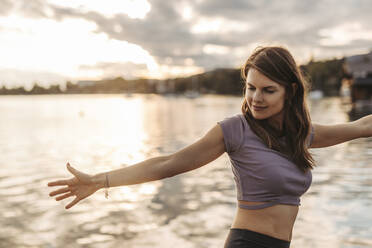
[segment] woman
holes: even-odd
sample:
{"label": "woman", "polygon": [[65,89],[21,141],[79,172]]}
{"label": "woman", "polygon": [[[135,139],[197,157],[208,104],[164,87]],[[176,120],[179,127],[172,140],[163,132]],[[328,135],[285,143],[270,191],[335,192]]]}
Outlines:
{"label": "woman", "polygon": [[51,182],[47,186],[65,186],[50,193],[50,196],[57,196],[55,200],[61,200],[72,196],[76,198],[65,207],[69,209],[80,201],[102,188],[136,184],[167,178],[201,167],[216,159],[225,152],[229,154],[237,188],[238,209],[225,243],[225,248],[240,247],[289,247],[292,236],[292,231],[300,203],[300,196],[305,193],[310,186],[312,178],[311,171],[315,163],[307,148],[317,148],[330,146],[358,138],[372,136],[372,114],[353,122],[335,125],[319,125],[311,122],[305,99],[306,93],[306,84],[292,56],[286,49],[279,47],[259,47],[248,59],[242,70],[242,76],[246,83],[242,113],[219,122],[203,137],[193,144],[173,154],[149,159],[132,166],[95,175],[84,174],[67,163],[67,168],[74,176],[70,179]]}

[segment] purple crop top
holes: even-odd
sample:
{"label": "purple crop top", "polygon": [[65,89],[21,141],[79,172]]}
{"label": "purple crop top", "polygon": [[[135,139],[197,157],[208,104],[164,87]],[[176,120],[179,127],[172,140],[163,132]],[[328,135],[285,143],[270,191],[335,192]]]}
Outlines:
{"label": "purple crop top", "polygon": [[[258,205],[245,205],[239,202],[239,207],[247,209],[260,209],[279,204],[300,205],[300,196],[304,194],[310,186],[312,181],[312,174],[310,170],[305,173],[298,168],[295,164],[286,158],[284,154],[269,148],[263,142],[251,129],[247,121],[243,115],[239,114],[219,122],[223,132],[225,147],[230,159],[237,191],[237,199],[243,201],[266,202]],[[309,147],[313,138],[313,126],[308,143]]]}

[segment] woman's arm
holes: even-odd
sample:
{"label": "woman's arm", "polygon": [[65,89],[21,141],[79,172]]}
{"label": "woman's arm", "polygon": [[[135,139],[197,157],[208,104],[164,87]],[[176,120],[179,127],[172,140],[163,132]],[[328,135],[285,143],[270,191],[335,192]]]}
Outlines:
{"label": "woman's arm", "polygon": [[136,184],[148,182],[170,177],[198,168],[214,160],[224,153],[225,149],[222,130],[220,126],[216,124],[206,135],[196,142],[171,155],[152,158],[131,166],[91,176],[81,172],[68,165],[67,168],[75,177],[65,180],[60,180],[48,183],[48,186],[66,186],[50,193],[50,196],[60,195],[55,200],[61,200],[71,196],[77,196],[66,208],[70,208],[81,200],[89,196],[101,188],[109,186],[111,187]]}
{"label": "woman's arm", "polygon": [[[149,159],[131,166],[107,172],[108,179],[110,187],[138,184],[162,179],[170,177],[192,170],[196,169],[214,160],[224,153],[224,149],[223,136],[221,127],[217,125],[206,134],[206,135],[196,142],[173,154],[172,155],[159,157]],[[102,186],[104,185],[106,178],[105,172],[94,176],[94,180]]]}
{"label": "woman's arm", "polygon": [[372,115],[369,115],[354,121],[347,123],[332,125],[324,125],[313,123],[314,131],[314,136],[313,141],[310,148],[318,148],[332,146],[338,144],[355,139],[359,138],[368,137],[372,137]]}

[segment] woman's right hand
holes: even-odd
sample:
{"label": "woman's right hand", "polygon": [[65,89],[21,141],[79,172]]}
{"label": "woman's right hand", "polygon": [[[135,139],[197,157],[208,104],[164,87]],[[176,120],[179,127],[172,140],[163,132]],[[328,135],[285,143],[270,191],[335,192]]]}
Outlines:
{"label": "woman's right hand", "polygon": [[59,186],[65,186],[50,193],[49,196],[53,197],[54,196],[58,196],[55,198],[57,202],[58,201],[75,195],[75,199],[70,202],[65,208],[68,209],[70,208],[82,200],[88,197],[94,193],[102,187],[98,184],[92,180],[92,176],[84,173],[74,168],[67,162],[67,168],[69,172],[74,176],[69,179],[53,181],[48,183],[48,187]]}

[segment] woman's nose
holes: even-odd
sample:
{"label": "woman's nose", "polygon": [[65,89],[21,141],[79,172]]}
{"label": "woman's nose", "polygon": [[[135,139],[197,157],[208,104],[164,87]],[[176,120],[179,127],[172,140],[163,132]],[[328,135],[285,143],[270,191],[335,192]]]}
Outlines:
{"label": "woman's nose", "polygon": [[253,101],[255,102],[259,102],[263,101],[263,98],[262,93],[257,90],[256,90],[253,96]]}

